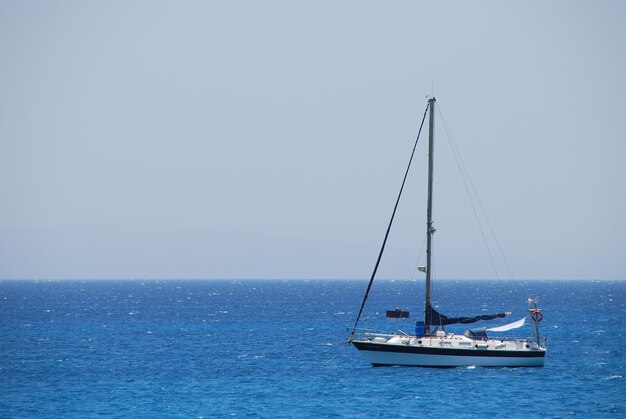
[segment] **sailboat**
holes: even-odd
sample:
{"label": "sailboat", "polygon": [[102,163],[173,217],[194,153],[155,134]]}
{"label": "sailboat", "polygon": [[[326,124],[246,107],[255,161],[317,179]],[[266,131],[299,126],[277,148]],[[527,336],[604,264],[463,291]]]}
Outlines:
{"label": "sailboat", "polygon": [[[506,317],[511,312],[463,317],[452,317],[439,313],[431,304],[432,238],[434,233],[432,204],[433,186],[433,158],[435,97],[429,99],[409,162],[380,253],[360,307],[352,332],[347,340],[374,366],[389,366],[393,365],[408,366],[435,367],[479,366],[488,367],[543,367],[547,347],[545,337],[540,335],[539,324],[543,317],[537,298],[528,298],[528,315],[532,324],[530,337],[516,338],[490,337],[489,334],[503,332],[520,328],[526,323],[526,317],[511,323],[490,328],[470,328],[462,334],[448,333],[445,326],[456,324],[469,324]],[[417,268],[426,275],[425,286],[424,320],[417,321],[414,335],[399,331],[391,333],[384,333],[357,329],[368,296],[382,256],[415,151],[428,111],[429,117],[428,182],[426,237],[426,266]],[[408,318],[408,312],[398,309],[387,311],[387,317],[398,318]]]}

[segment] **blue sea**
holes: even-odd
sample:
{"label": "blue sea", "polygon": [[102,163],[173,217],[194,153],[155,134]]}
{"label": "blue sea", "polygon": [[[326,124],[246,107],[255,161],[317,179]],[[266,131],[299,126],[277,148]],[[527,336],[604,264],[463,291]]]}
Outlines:
{"label": "blue sea", "polygon": [[[538,297],[545,316],[540,327],[549,345],[544,368],[492,368],[468,367],[445,369],[398,367],[371,367],[353,348],[344,344],[368,282],[360,280],[158,281],[0,281],[0,417],[326,417],[626,417],[626,281],[438,281],[432,292],[439,311],[451,315],[479,314],[512,309],[511,322],[525,315],[527,297]],[[423,308],[423,281],[377,281],[372,289],[363,326],[411,331]],[[384,320],[384,309],[410,308],[410,319]]]}

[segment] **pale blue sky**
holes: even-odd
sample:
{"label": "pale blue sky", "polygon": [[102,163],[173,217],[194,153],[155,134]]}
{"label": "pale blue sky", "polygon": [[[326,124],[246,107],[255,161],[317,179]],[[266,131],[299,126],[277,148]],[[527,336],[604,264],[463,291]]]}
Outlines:
{"label": "pale blue sky", "polygon": [[[364,278],[370,275],[432,84],[439,104],[516,278],[626,278],[625,118],[626,112],[626,3],[621,1],[447,2],[402,2],[20,1],[0,1],[0,278]],[[443,278],[495,278],[441,125],[438,120],[435,213],[436,276]],[[425,226],[425,141],[421,146],[379,276],[391,278],[412,277]]]}

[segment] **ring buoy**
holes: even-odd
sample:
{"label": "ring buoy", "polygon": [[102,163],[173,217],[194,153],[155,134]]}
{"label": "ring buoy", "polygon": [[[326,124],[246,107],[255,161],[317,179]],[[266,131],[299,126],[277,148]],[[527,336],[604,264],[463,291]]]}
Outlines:
{"label": "ring buoy", "polygon": [[538,323],[539,322],[543,319],[543,316],[540,310],[535,310],[531,312],[531,317],[533,321]]}

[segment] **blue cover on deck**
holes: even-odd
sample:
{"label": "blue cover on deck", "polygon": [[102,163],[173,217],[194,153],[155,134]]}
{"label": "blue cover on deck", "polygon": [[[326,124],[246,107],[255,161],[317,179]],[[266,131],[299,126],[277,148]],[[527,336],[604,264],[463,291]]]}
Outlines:
{"label": "blue cover on deck", "polygon": [[415,335],[418,337],[424,336],[425,332],[424,322],[421,321],[417,321],[416,323],[415,330]]}

